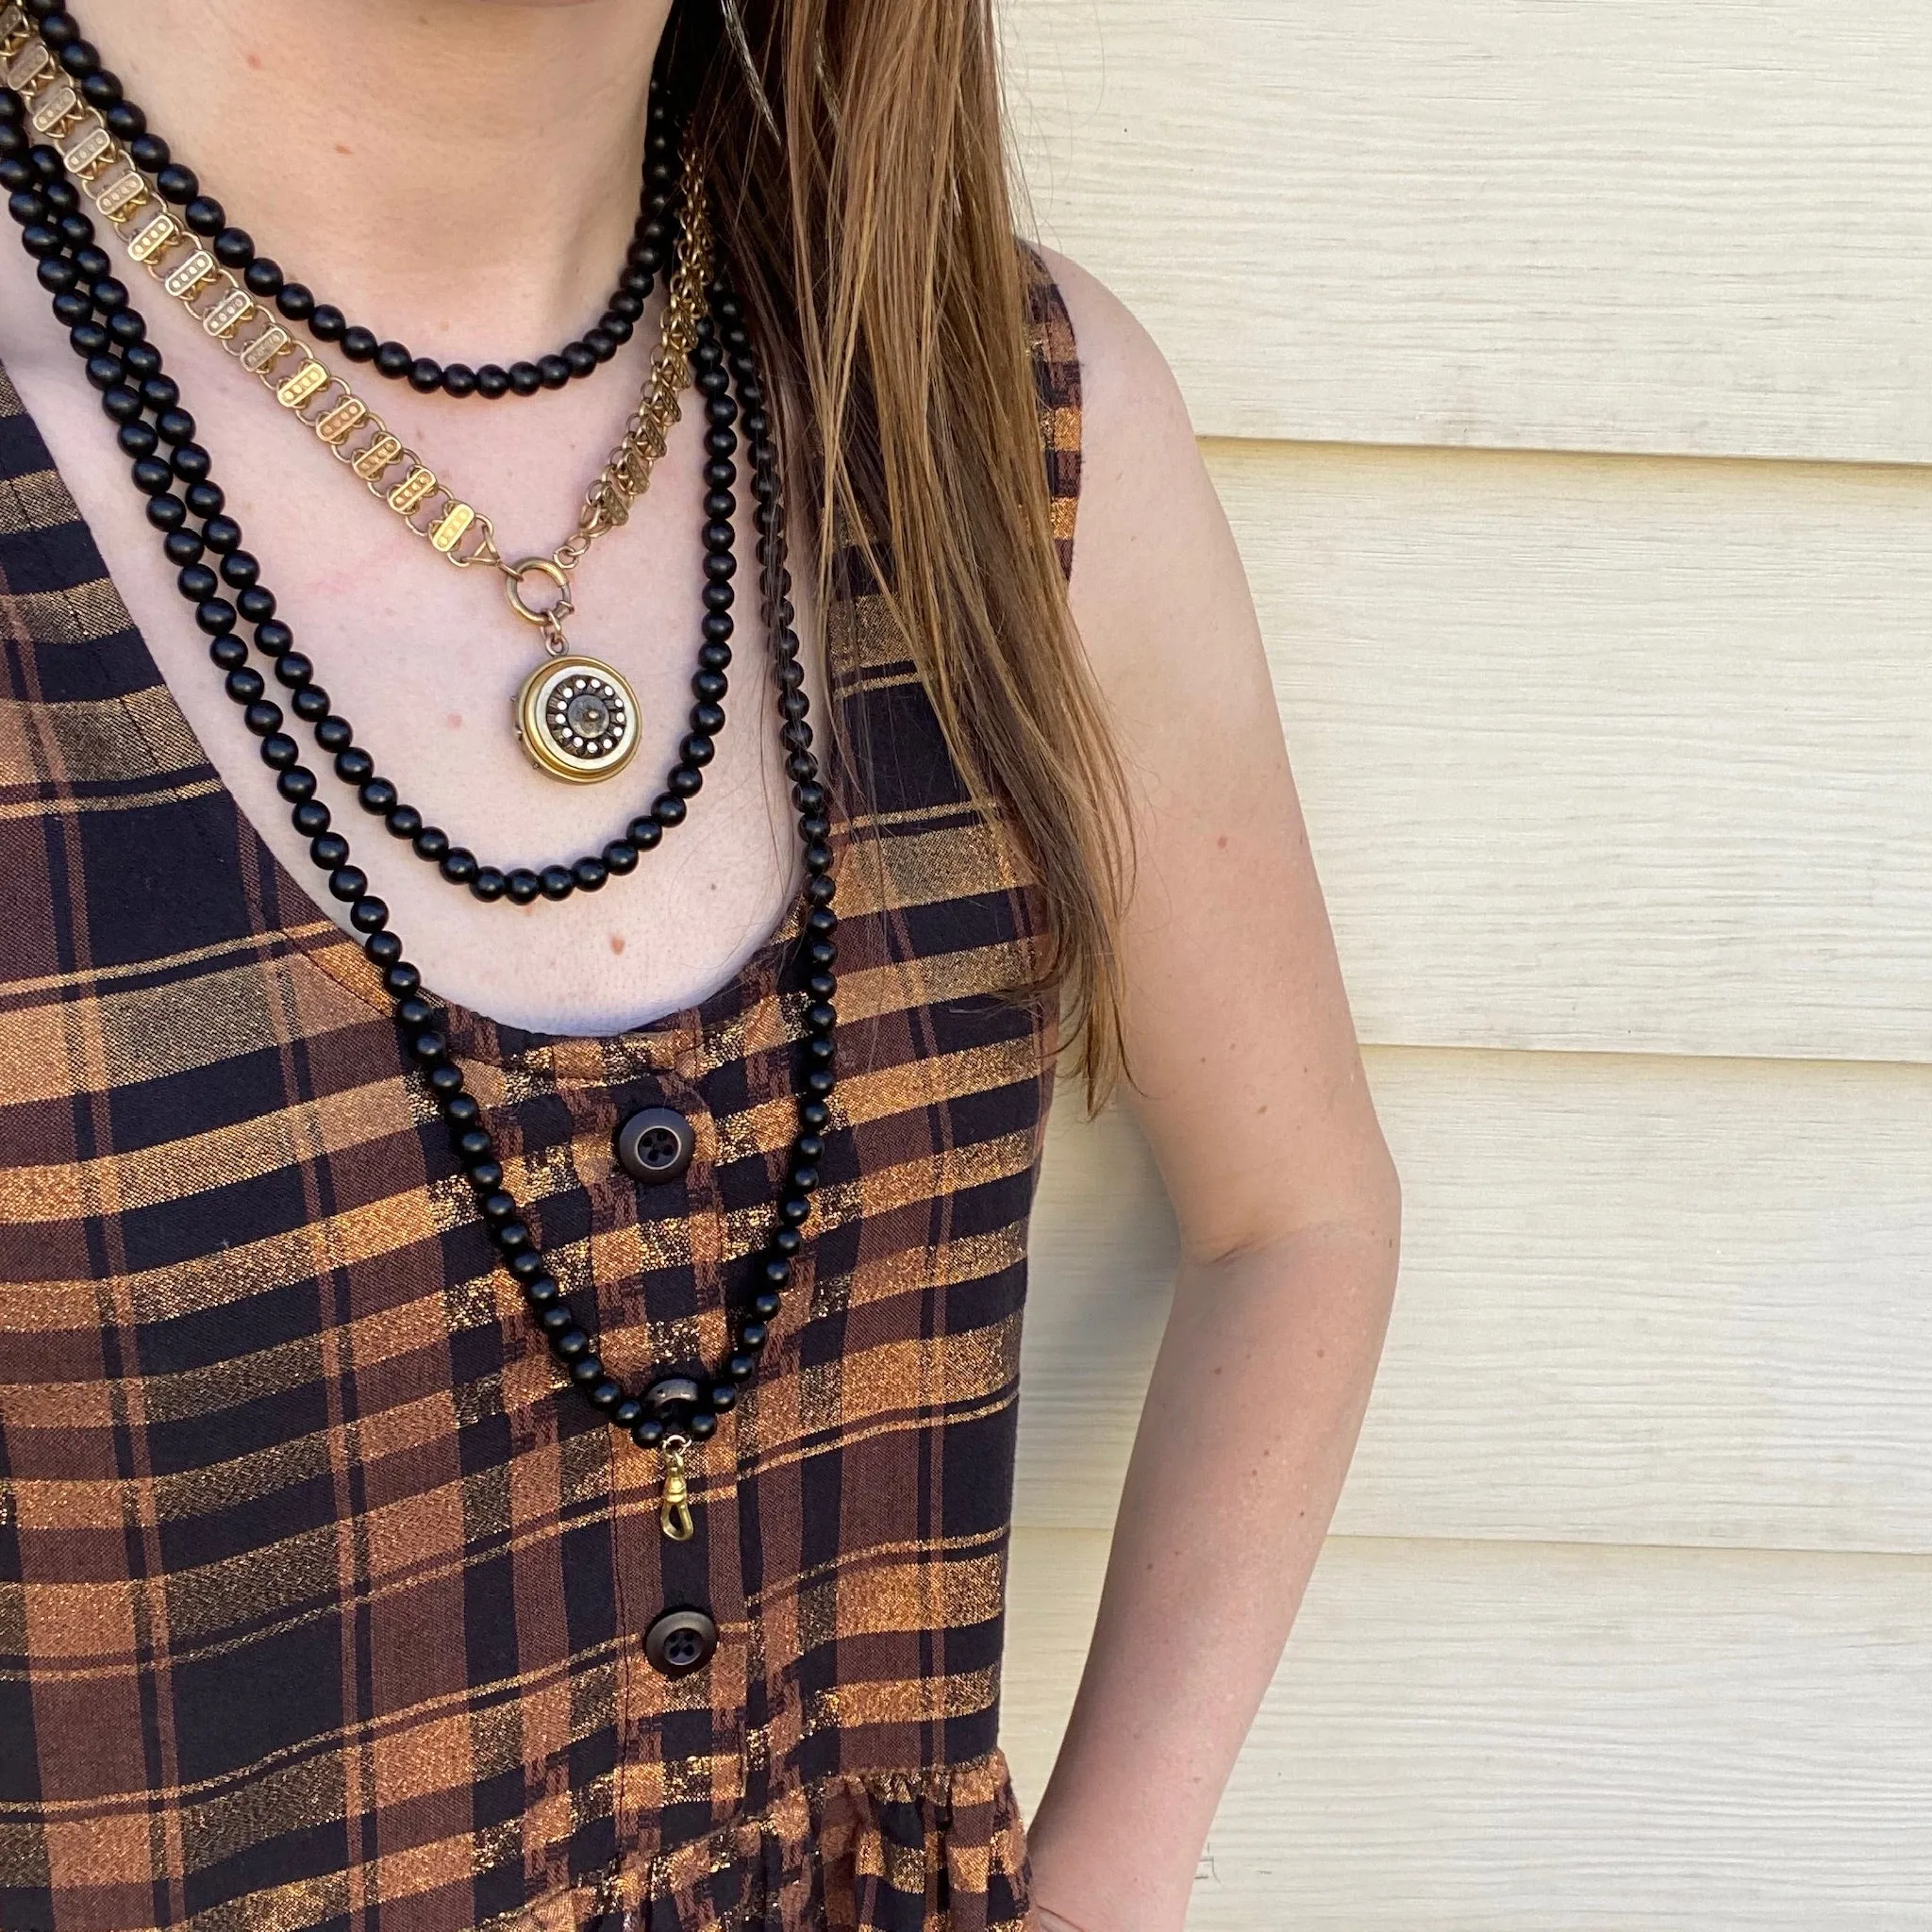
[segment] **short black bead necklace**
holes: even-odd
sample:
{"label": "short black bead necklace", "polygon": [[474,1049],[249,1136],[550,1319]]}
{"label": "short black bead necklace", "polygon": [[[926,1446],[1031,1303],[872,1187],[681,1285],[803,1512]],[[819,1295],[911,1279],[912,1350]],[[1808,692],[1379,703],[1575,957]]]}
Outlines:
{"label": "short black bead necklace", "polygon": [[[445,1035],[380,901],[316,796],[317,782],[235,631],[242,620],[254,625],[256,648],[277,667],[293,647],[252,558],[235,603],[210,593],[196,600],[196,624],[210,639],[210,655],[296,824],[310,840],[310,856],[382,976],[410,1060],[419,1068],[477,1196],[479,1214],[570,1387],[612,1426],[665,1458],[660,1524],[677,1541],[691,1534],[685,1453],[710,1437],[757,1372],[810,1217],[835,1089],[837,923],[826,796],[813,752],[786,555],[780,464],[749,338],[738,366],[742,427],[754,472],[762,604],[807,877],[801,951],[807,968],[802,1036],[791,1069],[799,1120],[773,1231],[752,1266],[752,1293],[732,1318],[732,1348],[715,1370],[700,1362],[657,1370],[641,1391],[627,1391],[609,1372],[537,1246]],[[138,313],[79,208],[58,212],[58,247],[38,256],[40,278],[74,336],[79,304],[107,329],[106,346],[75,350],[118,365],[102,401],[113,391],[170,383]],[[225,501],[206,451],[186,437],[171,444],[167,464],[182,488],[181,509],[208,524],[225,517]],[[53,212],[63,167],[56,150],[42,146],[0,160],[0,171],[28,167]],[[742,328],[742,308],[721,283],[712,291],[711,315],[727,329]],[[18,132],[19,96],[0,90],[0,127]],[[135,465],[157,460],[156,442],[134,457]],[[242,555],[239,525],[224,561]],[[167,495],[137,486],[151,503]]]}
{"label": "short black bead necklace", "polygon": [[[107,278],[112,264],[92,242],[91,221],[52,148],[27,156],[20,96],[0,91],[0,185],[44,285],[110,416],[121,425],[120,439],[182,595],[197,608],[225,588],[236,592],[242,616],[258,625],[293,709],[364,809],[443,879],[485,903],[558,902],[635,871],[641,857],[686,820],[724,723],[734,622],[738,403],[729,392],[734,375],[752,408],[764,404],[741,316],[705,316],[691,358],[707,415],[703,510],[704,610],[687,732],[657,799],[599,851],[540,867],[500,867],[480,859],[403,798],[315,680],[315,666],[274,618],[274,597],[258,584],[258,565],[241,546],[240,527],[223,513],[219,491],[204,484],[177,496],[174,487],[201,458],[194,424],[146,336],[145,322],[125,306],[96,320],[94,300],[76,287],[82,274]],[[238,643],[227,668],[241,684],[261,680]],[[71,261],[63,256],[84,225],[89,236]]]}
{"label": "short black bead necklace", "polygon": [[420,391],[491,399],[561,388],[607,364],[627,340],[669,258],[677,171],[676,142],[658,83],[652,83],[641,207],[622,274],[597,324],[553,354],[503,366],[443,363],[349,322],[339,308],[317,300],[308,286],[286,278],[277,262],[258,255],[249,233],[228,224],[222,203],[203,193],[195,173],[174,160],[167,142],[150,131],[143,109],[126,99],[119,77],[103,68],[97,48],[84,39],[75,15],[57,0],[25,0],[25,9],[88,104],[99,110],[109,132],[126,144],[135,166],[153,176],[161,197],[182,209],[186,227],[207,240],[216,259],[241,275],[251,294],[275,302],[283,317],[304,324],[316,341],[337,345],[351,362],[373,364],[380,375]]}

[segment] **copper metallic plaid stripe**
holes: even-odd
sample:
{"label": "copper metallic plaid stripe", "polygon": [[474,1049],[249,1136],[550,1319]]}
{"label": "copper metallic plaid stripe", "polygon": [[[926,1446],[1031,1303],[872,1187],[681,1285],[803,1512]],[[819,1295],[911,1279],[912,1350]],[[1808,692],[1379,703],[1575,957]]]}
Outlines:
{"label": "copper metallic plaid stripe", "polygon": [[[988,1932],[1024,1919],[1025,1840],[995,1738],[1027,1219],[1052,1071],[1046,1019],[1018,999],[1037,941],[1038,899],[1011,840],[966,797],[913,671],[862,586],[830,618],[834,704],[869,761],[836,830],[841,918],[841,1103],[807,1254],[758,1383],[705,1453],[691,1543],[658,1535],[648,1460],[558,1391],[402,1053],[373,968],[268,853],[202,754],[130,622],[36,430],[0,376],[0,1925],[8,1932],[115,1932],[188,1924],[218,1932],[465,1932],[475,1926]],[[793,1126],[789,1065],[800,1031],[794,918],[729,984],[691,1012],[605,1041],[530,1035],[456,1008],[450,1033],[544,1245],[622,1374],[720,1347],[772,1208]],[[1057,540],[1070,561],[1079,460],[1078,368],[1064,309],[1041,274],[1030,299]],[[649,1103],[689,1115],[698,1153],[680,1183],[641,1191],[612,1159],[617,1124]],[[708,1604],[722,1634],[709,1668],[675,1685],[644,1664],[639,1634],[662,1606]]]}

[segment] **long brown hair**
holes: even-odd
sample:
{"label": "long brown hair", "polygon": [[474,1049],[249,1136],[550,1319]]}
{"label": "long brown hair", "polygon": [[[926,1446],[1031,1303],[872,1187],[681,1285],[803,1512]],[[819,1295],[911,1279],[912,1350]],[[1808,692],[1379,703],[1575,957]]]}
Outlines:
{"label": "long brown hair", "polygon": [[1054,548],[1027,336],[1024,260],[1015,238],[990,0],[676,0],[659,70],[709,157],[718,242],[782,395],[795,400],[780,418],[806,480],[824,591],[841,555],[854,554],[885,592],[961,772],[979,798],[997,801],[1028,855],[1048,915],[1036,991],[1062,997],[1094,1102],[1122,1070],[1122,991],[1116,940],[1132,860],[1124,786]]}

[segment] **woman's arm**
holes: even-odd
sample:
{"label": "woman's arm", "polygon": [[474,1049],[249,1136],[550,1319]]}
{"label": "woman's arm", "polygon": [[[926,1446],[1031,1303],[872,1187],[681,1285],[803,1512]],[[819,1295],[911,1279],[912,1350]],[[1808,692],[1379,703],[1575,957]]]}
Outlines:
{"label": "woman's arm", "polygon": [[1128,1473],[1092,1646],[1065,1742],[1030,1833],[1041,1922],[1088,1932],[1176,1932],[1220,1793],[1285,1642],[1352,1453],[1384,1334],[1398,1257],[1399,1191],[1371,1105],[1277,722],[1275,703],[1241,563],[1166,365],[1139,326],[1090,276],[1056,260],[1082,351],[1084,466],[1073,605],[1111,712],[1132,790],[1140,873],[1124,935],[1130,1094],[1178,1214],[1183,1264]]}

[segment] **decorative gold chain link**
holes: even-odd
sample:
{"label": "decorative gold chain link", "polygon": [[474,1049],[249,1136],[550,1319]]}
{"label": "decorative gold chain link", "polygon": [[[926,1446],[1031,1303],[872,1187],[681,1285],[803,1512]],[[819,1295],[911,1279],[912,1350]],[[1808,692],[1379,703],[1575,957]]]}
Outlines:
{"label": "decorative gold chain link", "polygon": [[[664,452],[689,371],[711,272],[711,237],[697,157],[687,158],[683,181],[684,234],[658,348],[622,440],[585,495],[575,531],[549,556],[508,563],[496,547],[492,521],[457,494],[357,395],[342,377],[293,338],[162,204],[158,191],[81,98],[19,4],[0,7],[0,77],[25,100],[31,132],[55,145],[98,211],[122,238],[129,254],[346,467],[433,549],[459,569],[481,563],[503,571],[512,609],[542,629],[553,656],[563,648],[562,621],[574,608],[569,576],[599,536],[623,524]],[[546,606],[532,606],[523,595],[524,580],[534,575],[549,580],[558,593]]]}

